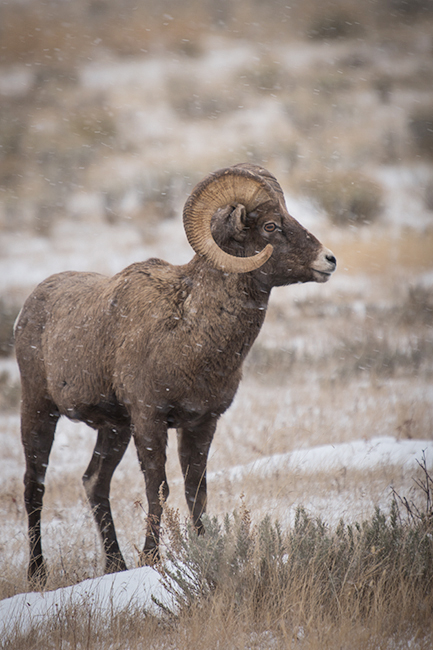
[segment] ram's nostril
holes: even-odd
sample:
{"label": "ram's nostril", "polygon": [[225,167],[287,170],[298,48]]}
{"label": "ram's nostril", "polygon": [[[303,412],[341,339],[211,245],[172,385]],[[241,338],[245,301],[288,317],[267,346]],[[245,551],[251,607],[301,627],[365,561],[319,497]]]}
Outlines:
{"label": "ram's nostril", "polygon": [[336,259],[334,255],[330,254],[329,254],[327,255],[326,256],[326,260],[331,263],[331,264],[336,265]]}

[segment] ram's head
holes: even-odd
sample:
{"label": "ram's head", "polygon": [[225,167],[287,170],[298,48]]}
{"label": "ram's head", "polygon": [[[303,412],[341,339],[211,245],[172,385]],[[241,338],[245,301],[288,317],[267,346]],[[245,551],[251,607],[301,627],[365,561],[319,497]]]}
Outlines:
{"label": "ram's head", "polygon": [[289,214],[286,207],[283,193],[275,177],[268,171],[257,165],[241,164],[211,173],[196,186],[185,204],[184,213],[184,227],[189,242],[197,254],[204,257],[216,268],[229,273],[258,273],[262,282],[274,286],[309,281],[326,282],[336,267],[336,260],[332,252],[327,249]]}

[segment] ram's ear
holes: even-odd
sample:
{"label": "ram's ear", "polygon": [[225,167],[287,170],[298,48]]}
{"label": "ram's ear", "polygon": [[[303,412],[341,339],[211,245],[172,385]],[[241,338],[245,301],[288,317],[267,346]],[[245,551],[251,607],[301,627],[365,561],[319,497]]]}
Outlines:
{"label": "ram's ear", "polygon": [[233,240],[240,242],[244,242],[246,235],[246,227],[247,213],[244,204],[234,203],[218,209],[213,216],[211,228],[213,236],[216,240],[221,242],[235,239]]}
{"label": "ram's ear", "polygon": [[223,210],[226,210],[226,227],[232,238],[239,242],[244,242],[246,235],[246,224],[247,214],[245,206],[239,203],[228,206]]}

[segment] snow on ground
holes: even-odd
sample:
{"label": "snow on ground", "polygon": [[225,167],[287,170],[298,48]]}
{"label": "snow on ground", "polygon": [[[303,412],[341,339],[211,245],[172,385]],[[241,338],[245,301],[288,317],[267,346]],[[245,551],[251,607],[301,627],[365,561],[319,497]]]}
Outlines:
{"label": "snow on ground", "polygon": [[[23,632],[35,625],[45,625],[54,617],[59,617],[72,608],[84,606],[92,609],[93,614],[112,615],[127,610],[145,610],[154,614],[159,613],[152,596],[168,607],[174,607],[173,598],[164,588],[159,573],[149,566],[87,580],[76,585],[49,592],[38,592],[19,594],[0,602],[0,635],[4,640],[17,629]],[[261,477],[283,471],[312,472],[327,471],[340,468],[368,470],[391,464],[406,468],[414,468],[424,453],[428,468],[433,467],[433,440],[400,440],[390,437],[383,437],[340,444],[318,446],[270,456],[254,462],[208,474],[209,483],[222,478],[233,481],[249,475]]]}
{"label": "snow on ground", "polygon": [[0,602],[0,637],[5,640],[18,630],[23,634],[32,627],[46,625],[50,619],[62,617],[69,610],[76,607],[84,607],[92,612],[92,616],[112,616],[127,610],[131,611],[145,610],[154,614],[158,613],[158,607],[152,599],[152,595],[167,608],[174,609],[173,599],[164,588],[160,580],[160,574],[152,567],[144,567],[87,580],[76,585],[47,592],[35,592],[20,594]]}
{"label": "snow on ground", "polygon": [[[242,465],[233,466],[225,470],[208,473],[209,492],[213,510],[225,512],[228,496],[243,494],[256,522],[269,515],[285,528],[290,528],[295,521],[297,509],[301,505],[312,517],[318,517],[332,527],[338,525],[341,519],[348,523],[360,522],[371,516],[376,507],[388,513],[392,494],[392,488],[404,481],[406,494],[412,493],[413,477],[417,474],[418,464],[424,457],[429,472],[433,466],[433,440],[398,439],[384,436],[363,440],[299,448],[287,453],[270,455]],[[365,477],[363,482],[354,483],[346,480],[357,475]]]}
{"label": "snow on ground", "polygon": [[368,441],[360,440],[346,443],[331,445],[324,445],[266,457],[245,465],[234,466],[229,469],[207,474],[210,481],[223,477],[231,481],[238,480],[247,475],[252,474],[263,476],[269,476],[278,471],[294,472],[305,471],[314,472],[335,470],[344,468],[362,470],[376,468],[385,464],[393,464],[408,468],[416,467],[416,461],[420,459],[425,451],[427,465],[433,465],[433,440],[398,440],[392,437],[372,438]]}

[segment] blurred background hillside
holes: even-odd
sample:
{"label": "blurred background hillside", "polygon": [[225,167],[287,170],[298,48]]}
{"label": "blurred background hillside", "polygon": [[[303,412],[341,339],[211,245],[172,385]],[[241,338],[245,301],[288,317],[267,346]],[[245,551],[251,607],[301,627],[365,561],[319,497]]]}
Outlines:
{"label": "blurred background hillside", "polygon": [[352,0],[269,0],[265,3],[254,0],[133,0],[12,0],[0,6],[0,230],[27,229],[47,237],[55,221],[64,218],[111,222],[136,218],[143,227],[154,219],[168,219],[178,213],[193,183],[212,169],[248,159],[268,166],[287,187],[316,198],[338,221],[347,219],[346,205],[335,204],[335,196],[352,189],[349,210],[353,218],[374,219],[383,208],[382,191],[389,179],[383,166],[423,163],[413,174],[425,208],[433,210],[433,3],[429,0],[374,0],[365,4]]}

